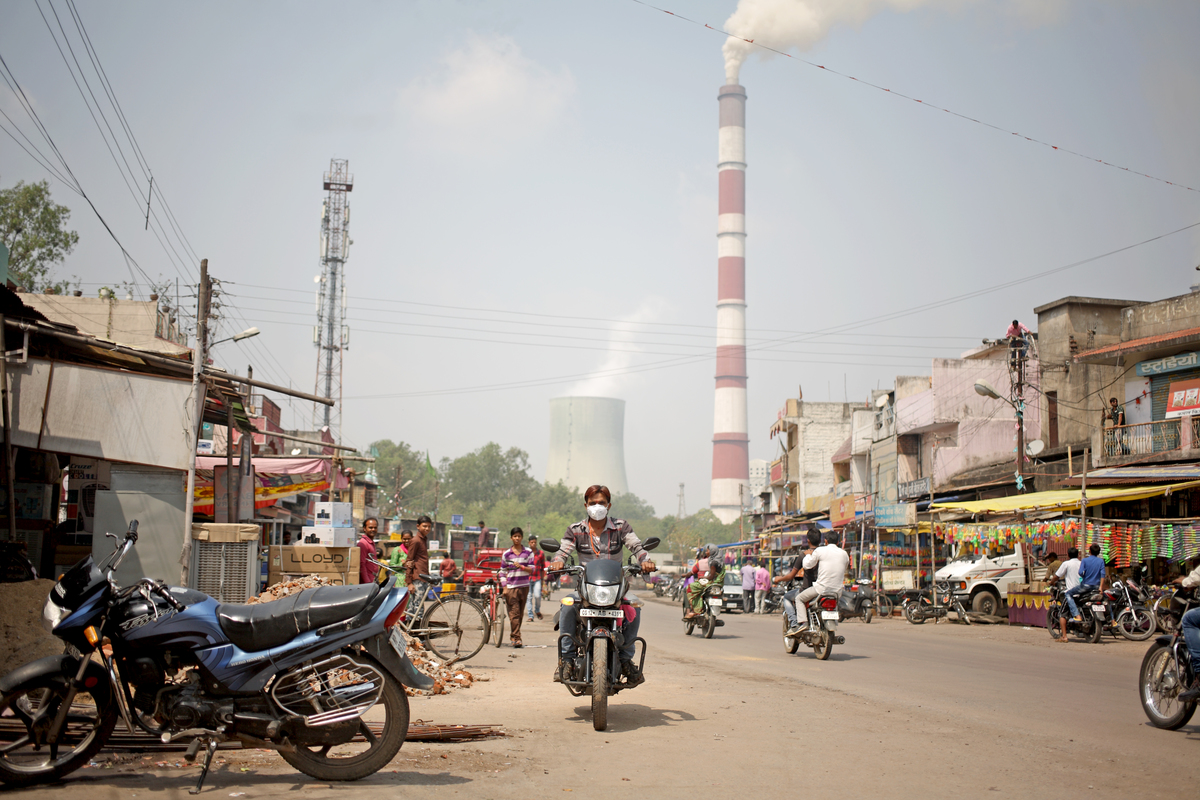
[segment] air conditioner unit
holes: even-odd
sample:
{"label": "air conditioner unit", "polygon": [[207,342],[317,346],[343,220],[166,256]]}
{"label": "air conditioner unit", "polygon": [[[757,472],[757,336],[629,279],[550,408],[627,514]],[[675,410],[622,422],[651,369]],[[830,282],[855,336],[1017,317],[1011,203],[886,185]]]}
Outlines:
{"label": "air conditioner unit", "polygon": [[193,525],[193,536],[189,569],[189,586],[211,596],[221,603],[245,603],[249,598],[257,595],[261,578],[259,556],[259,527],[254,525],[222,524]]}

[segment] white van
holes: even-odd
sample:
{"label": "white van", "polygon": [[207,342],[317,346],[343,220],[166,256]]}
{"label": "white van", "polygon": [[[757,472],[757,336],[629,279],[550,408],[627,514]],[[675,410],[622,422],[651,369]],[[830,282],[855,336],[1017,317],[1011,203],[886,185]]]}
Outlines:
{"label": "white van", "polygon": [[1025,579],[1024,553],[1020,542],[1011,547],[990,546],[985,554],[967,553],[965,547],[960,549],[960,555],[935,573],[938,582],[947,581],[953,594],[972,610],[983,614],[997,615],[1005,605],[1008,583],[1023,583]]}

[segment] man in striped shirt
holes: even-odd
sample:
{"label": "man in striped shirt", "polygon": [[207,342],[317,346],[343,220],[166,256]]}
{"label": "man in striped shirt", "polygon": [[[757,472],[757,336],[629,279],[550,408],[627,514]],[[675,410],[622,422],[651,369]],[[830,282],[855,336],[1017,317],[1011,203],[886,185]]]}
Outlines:
{"label": "man in striped shirt", "polygon": [[502,557],[502,568],[505,587],[503,593],[509,616],[511,631],[511,641],[514,648],[522,648],[521,630],[522,616],[529,591],[531,574],[536,570],[534,552],[523,545],[523,529],[515,527],[510,531],[511,547],[505,551]]}

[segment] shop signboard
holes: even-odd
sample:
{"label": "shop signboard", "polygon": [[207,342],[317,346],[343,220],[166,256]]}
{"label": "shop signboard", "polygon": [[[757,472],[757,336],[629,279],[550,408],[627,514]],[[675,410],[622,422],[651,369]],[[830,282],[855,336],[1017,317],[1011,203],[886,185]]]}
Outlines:
{"label": "shop signboard", "polygon": [[909,503],[880,505],[875,508],[875,524],[880,527],[904,527],[916,524],[916,505]]}
{"label": "shop signboard", "polygon": [[1195,379],[1184,381],[1173,382],[1169,385],[1168,394],[1168,403],[1165,417],[1169,419],[1192,415],[1200,413],[1200,379]]}
{"label": "shop signboard", "polygon": [[464,516],[456,514],[451,517],[451,524],[456,527],[461,527],[463,524]]}
{"label": "shop signboard", "polygon": [[898,493],[901,500],[924,497],[930,493],[931,489],[931,478],[927,476],[913,481],[902,482],[898,486]]}
{"label": "shop signboard", "polygon": [[843,526],[854,519],[855,515],[856,500],[853,495],[846,496],[834,499],[830,508],[830,520],[833,527],[839,527]]}
{"label": "shop signboard", "polygon": [[1156,360],[1141,362],[1136,365],[1136,375],[1143,377],[1150,377],[1200,366],[1200,352],[1195,351],[1174,355]]}
{"label": "shop signboard", "polygon": [[826,493],[805,499],[805,512],[810,514],[825,511],[830,509],[833,498],[831,493]]}

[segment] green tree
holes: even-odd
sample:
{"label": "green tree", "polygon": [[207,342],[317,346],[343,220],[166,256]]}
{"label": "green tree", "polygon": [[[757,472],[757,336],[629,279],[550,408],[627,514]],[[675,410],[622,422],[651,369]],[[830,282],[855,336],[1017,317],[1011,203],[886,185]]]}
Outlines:
{"label": "green tree", "polygon": [[514,447],[504,451],[497,443],[490,442],[481,448],[452,460],[443,458],[440,468],[442,495],[453,493],[454,506],[480,510],[506,499],[524,500],[537,489],[538,483],[529,473],[530,466],[527,452]]}
{"label": "green tree", "polygon": [[44,180],[33,184],[18,183],[10,189],[0,189],[0,237],[9,249],[9,278],[17,285],[30,292],[40,292],[49,289],[56,293],[65,293],[69,287],[69,281],[51,282],[50,277],[51,267],[62,263],[78,242],[78,235],[75,231],[66,229],[71,209],[52,203],[48,182]]}
{"label": "green tree", "polygon": [[429,476],[425,467],[425,453],[416,450],[405,442],[397,443],[385,438],[372,443],[379,453],[374,467],[380,486],[380,506],[384,513],[390,516],[396,513],[395,497],[397,470],[398,466],[401,485],[410,480],[413,482],[401,490],[400,503],[406,515],[427,513],[432,514],[434,507],[435,480]]}

